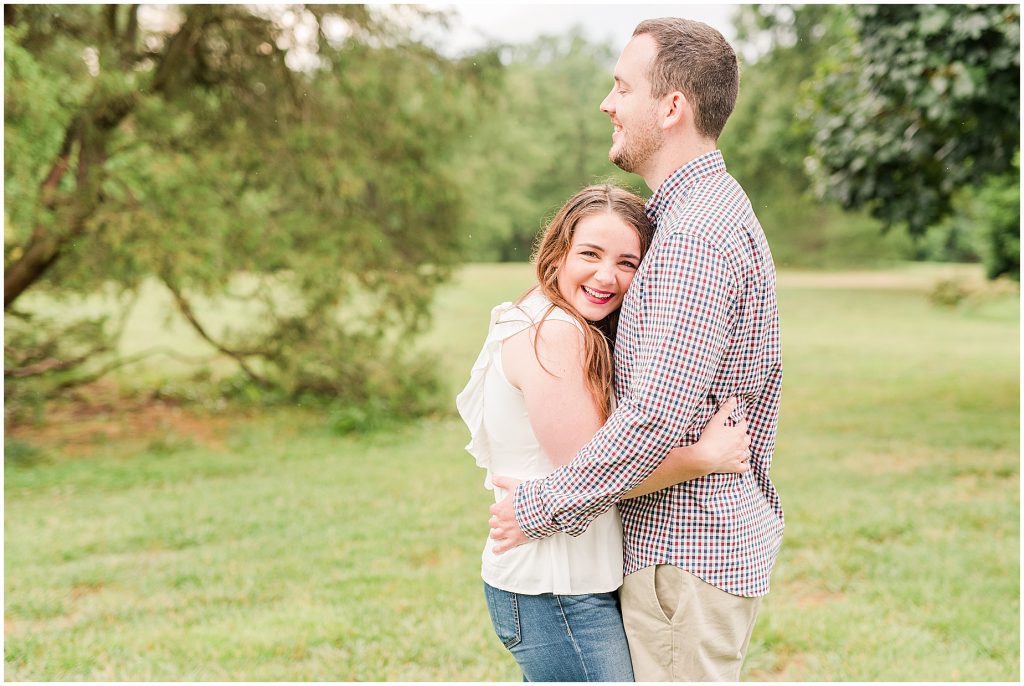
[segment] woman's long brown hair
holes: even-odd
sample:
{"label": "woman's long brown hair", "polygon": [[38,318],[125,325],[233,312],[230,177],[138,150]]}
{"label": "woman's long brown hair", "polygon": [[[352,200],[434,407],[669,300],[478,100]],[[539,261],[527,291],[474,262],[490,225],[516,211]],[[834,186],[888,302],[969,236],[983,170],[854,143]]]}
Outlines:
{"label": "woman's long brown hair", "polygon": [[[539,238],[533,255],[539,290],[551,300],[552,306],[543,314],[534,342],[535,355],[541,326],[556,305],[579,321],[584,333],[584,372],[586,387],[596,402],[602,423],[611,415],[611,401],[613,370],[611,346],[614,342],[619,314],[618,309],[600,321],[592,322],[585,319],[560,293],[557,282],[558,274],[570,250],[576,228],[581,220],[590,215],[612,213],[635,230],[640,241],[641,257],[646,253],[652,239],[653,229],[646,215],[642,198],[624,189],[608,184],[587,186],[570,198],[554,216]],[[531,289],[519,299],[519,303],[535,289]]]}

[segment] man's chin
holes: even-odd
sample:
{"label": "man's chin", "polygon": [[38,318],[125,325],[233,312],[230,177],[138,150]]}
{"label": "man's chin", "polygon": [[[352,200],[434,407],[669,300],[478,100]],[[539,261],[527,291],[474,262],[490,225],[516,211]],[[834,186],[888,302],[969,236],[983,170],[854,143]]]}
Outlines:
{"label": "man's chin", "polygon": [[629,159],[613,150],[609,151],[608,159],[611,163],[623,170],[629,173],[636,173],[634,166]]}

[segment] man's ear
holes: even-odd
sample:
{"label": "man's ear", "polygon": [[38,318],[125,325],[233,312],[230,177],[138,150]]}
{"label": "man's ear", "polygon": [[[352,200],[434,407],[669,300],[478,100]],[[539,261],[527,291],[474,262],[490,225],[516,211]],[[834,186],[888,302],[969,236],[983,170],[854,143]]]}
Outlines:
{"label": "man's ear", "polygon": [[672,128],[692,117],[690,106],[685,96],[680,91],[674,91],[663,97],[663,109],[664,115],[662,118],[661,126],[664,131]]}

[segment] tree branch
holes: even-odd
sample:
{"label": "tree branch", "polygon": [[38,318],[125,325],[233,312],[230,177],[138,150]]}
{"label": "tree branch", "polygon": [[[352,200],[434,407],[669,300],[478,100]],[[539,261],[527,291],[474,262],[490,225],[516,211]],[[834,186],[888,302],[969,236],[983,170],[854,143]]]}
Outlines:
{"label": "tree branch", "polygon": [[254,371],[246,362],[245,357],[261,354],[255,351],[240,351],[232,350],[215,340],[205,329],[198,320],[190,304],[165,274],[160,278],[171,293],[180,312],[200,336],[218,351],[234,359],[248,376],[261,385],[268,387],[274,386],[267,379]]}
{"label": "tree branch", "polygon": [[41,375],[47,373],[62,371],[73,368],[82,364],[95,354],[110,350],[104,346],[99,346],[82,355],[72,358],[63,360],[53,357],[46,358],[38,362],[17,368],[10,369],[4,368],[4,378],[11,378],[15,379]]}
{"label": "tree branch", "polygon": [[187,62],[189,50],[194,46],[201,23],[200,12],[193,6],[181,28],[170,38],[163,53],[160,57],[158,66],[151,82],[151,90],[155,93],[167,94],[172,90],[177,71],[183,62]]}
{"label": "tree branch", "polygon": [[129,6],[127,26],[122,36],[122,53],[125,57],[125,59],[134,54],[137,36],[138,22],[138,13],[139,5],[134,4]]}
{"label": "tree branch", "polygon": [[101,378],[112,371],[119,368],[142,360],[153,355],[166,351],[159,348],[155,348],[130,356],[116,359],[94,371],[86,375],[65,380],[54,387],[55,391],[64,390],[90,383]]}
{"label": "tree branch", "polygon": [[69,167],[72,145],[78,133],[79,122],[76,118],[68,125],[61,146],[48,174],[40,184],[40,195],[48,207],[52,207],[53,194]]}
{"label": "tree branch", "polygon": [[106,6],[105,13],[106,26],[111,42],[113,43],[117,41],[117,14],[119,7],[117,4],[111,4]]}

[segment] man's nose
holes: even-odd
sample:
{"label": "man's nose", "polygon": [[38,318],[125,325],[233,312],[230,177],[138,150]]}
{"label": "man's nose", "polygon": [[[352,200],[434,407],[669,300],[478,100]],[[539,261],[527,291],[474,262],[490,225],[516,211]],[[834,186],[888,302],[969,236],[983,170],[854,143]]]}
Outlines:
{"label": "man's nose", "polygon": [[600,111],[610,115],[614,114],[614,107],[612,101],[612,94],[610,91],[609,93],[600,104]]}

